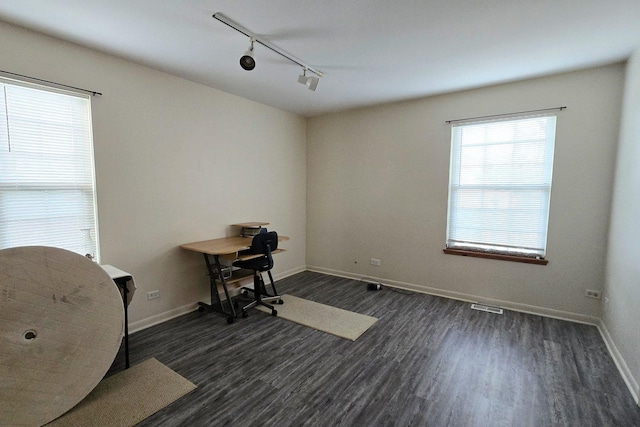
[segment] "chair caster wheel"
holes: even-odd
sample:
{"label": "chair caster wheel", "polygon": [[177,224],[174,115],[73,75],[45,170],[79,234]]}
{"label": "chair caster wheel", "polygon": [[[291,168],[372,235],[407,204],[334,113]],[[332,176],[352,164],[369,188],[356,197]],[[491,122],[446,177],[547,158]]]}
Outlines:
{"label": "chair caster wheel", "polygon": [[202,306],[199,306],[197,310],[199,311],[197,312],[204,312],[205,310],[206,309]]}
{"label": "chair caster wheel", "polygon": [[276,310],[272,310],[271,315],[273,316],[277,316],[277,312]]}
{"label": "chair caster wheel", "polygon": [[241,315],[242,315],[243,318],[247,318],[248,317],[248,313],[244,310],[243,310]]}
{"label": "chair caster wheel", "polygon": [[285,303],[284,302],[281,298],[277,303],[281,305]]}
{"label": "chair caster wheel", "polygon": [[234,322],[234,318],[230,316],[231,317],[227,317],[227,322],[228,324],[232,324]]}
{"label": "chair caster wheel", "polygon": [[248,295],[248,291],[245,290],[244,289],[241,293],[242,296],[247,297]]}

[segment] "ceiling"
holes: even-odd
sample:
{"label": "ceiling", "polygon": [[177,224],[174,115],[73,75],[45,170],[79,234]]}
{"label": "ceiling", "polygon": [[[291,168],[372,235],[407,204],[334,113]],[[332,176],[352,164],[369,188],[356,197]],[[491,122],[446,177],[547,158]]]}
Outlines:
{"label": "ceiling", "polygon": [[[0,20],[15,24],[96,49],[246,98],[304,116],[455,91],[611,63],[626,59],[640,43],[640,0],[268,0],[1,0]],[[324,73],[315,92],[296,82],[301,68],[258,44],[255,48],[256,69],[243,71],[237,61],[250,44],[248,38],[211,17],[215,12],[221,12],[261,37]]]}

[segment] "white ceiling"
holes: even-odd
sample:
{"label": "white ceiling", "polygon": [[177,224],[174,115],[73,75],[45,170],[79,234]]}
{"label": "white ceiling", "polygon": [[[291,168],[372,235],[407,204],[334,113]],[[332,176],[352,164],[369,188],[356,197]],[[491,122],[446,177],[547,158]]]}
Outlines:
{"label": "white ceiling", "polygon": [[[605,64],[623,60],[640,44],[640,0],[255,0],[1,0],[0,19],[103,51],[231,93],[285,110],[307,116],[361,106],[426,96]],[[260,45],[255,46],[256,69],[249,72],[241,69],[237,61],[249,45],[248,38],[212,18],[214,12],[221,12],[257,34],[324,73],[315,93],[296,83],[300,68]]]}

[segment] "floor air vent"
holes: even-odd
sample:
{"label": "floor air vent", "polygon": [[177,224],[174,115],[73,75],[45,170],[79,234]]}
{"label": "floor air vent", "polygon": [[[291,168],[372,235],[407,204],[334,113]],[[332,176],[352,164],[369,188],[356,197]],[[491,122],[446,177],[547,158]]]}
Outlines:
{"label": "floor air vent", "polygon": [[503,309],[497,307],[485,305],[483,304],[474,303],[470,305],[472,309],[482,311],[498,314],[503,314]]}

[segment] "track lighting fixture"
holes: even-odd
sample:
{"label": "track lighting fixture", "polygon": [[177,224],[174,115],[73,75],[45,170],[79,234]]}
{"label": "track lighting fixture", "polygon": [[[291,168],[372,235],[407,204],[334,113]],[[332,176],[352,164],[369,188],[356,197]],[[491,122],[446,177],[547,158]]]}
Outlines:
{"label": "track lighting fixture", "polygon": [[307,82],[306,69],[307,68],[303,68],[303,72],[302,74],[298,76],[298,83],[305,84],[305,86]]}
{"label": "track lighting fixture", "polygon": [[[250,31],[221,13],[217,12],[212,17],[250,38],[251,45],[248,51],[241,57],[240,62],[241,67],[245,70],[253,70],[255,67],[255,61],[253,57],[253,53],[254,41],[260,44],[279,55],[303,68],[303,73],[298,78],[298,82],[307,86],[309,90],[315,91],[319,82],[319,78],[323,76],[322,72],[309,66],[303,62],[261,37],[257,36]],[[307,72],[313,73],[313,76],[307,76]]]}
{"label": "track lighting fixture", "polygon": [[253,59],[254,40],[252,37],[250,40],[250,47],[244,54],[240,59],[240,64],[243,69],[249,71],[254,69],[256,64],[254,58]]}
{"label": "track lighting fixture", "polygon": [[298,82],[307,86],[309,90],[314,91],[315,91],[319,82],[319,78],[315,76],[307,76],[306,73],[307,69],[303,67],[303,72],[302,74],[298,76]]}
{"label": "track lighting fixture", "polygon": [[307,84],[308,89],[315,92],[319,82],[319,77],[314,76],[310,76],[312,77],[309,77]]}

